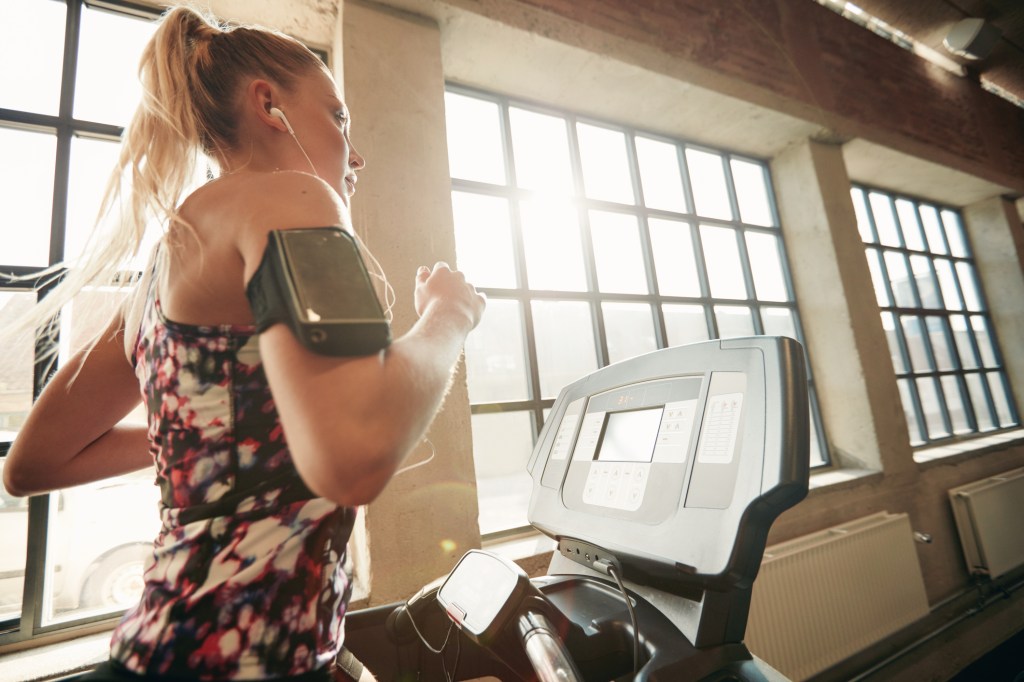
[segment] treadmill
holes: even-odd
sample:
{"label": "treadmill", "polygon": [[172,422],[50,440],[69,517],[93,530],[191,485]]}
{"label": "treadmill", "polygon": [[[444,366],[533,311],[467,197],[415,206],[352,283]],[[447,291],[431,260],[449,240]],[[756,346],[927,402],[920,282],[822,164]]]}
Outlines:
{"label": "treadmill", "polygon": [[345,645],[383,680],[451,680],[493,676],[504,681],[590,680],[643,681],[774,681],[786,678],[751,654],[743,643],[753,585],[773,520],[806,496],[809,470],[809,423],[805,357],[801,345],[790,337],[756,337],[710,341],[659,350],[605,367],[565,387],[553,406],[527,466],[534,482],[528,517],[532,526],[558,542],[546,576],[530,579],[512,562],[479,549],[468,552],[449,575],[424,588],[405,604],[351,613]]}

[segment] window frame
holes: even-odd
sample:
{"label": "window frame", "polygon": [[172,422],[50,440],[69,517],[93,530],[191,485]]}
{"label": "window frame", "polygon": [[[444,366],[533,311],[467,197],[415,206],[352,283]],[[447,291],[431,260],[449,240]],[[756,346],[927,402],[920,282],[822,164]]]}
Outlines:
{"label": "window frame", "polygon": [[[446,81],[445,92],[486,101],[498,105],[505,178],[504,185],[451,177],[451,190],[508,200],[516,286],[507,288],[477,286],[491,300],[512,300],[519,304],[528,397],[524,399],[470,403],[471,415],[519,412],[529,412],[534,447],[554,398],[542,396],[536,345],[537,339],[531,303],[535,301],[585,301],[590,308],[598,368],[606,366],[610,358],[602,302],[641,302],[650,305],[657,349],[669,346],[663,304],[699,305],[702,309],[710,338],[719,338],[715,307],[723,304],[749,308],[755,335],[764,334],[763,312],[767,308],[787,308],[800,341],[807,348],[788,259],[784,233],[779,216],[770,167],[767,160],[664,135],[526,100]],[[579,218],[586,284],[585,291],[530,289],[527,284],[527,259],[518,204],[535,195],[535,191],[518,186],[516,181],[510,108],[558,117],[566,123],[572,178],[572,205]],[[594,209],[636,217],[648,292],[643,294],[600,291],[588,213]],[[634,203],[626,204],[590,198],[586,194],[576,123],[613,130],[625,136]],[[659,292],[649,218],[661,218],[687,224],[701,292],[699,296],[672,296]],[[683,213],[646,207],[637,158],[636,137],[675,145],[687,211]],[[729,299],[712,297],[700,234],[702,225],[733,230],[744,277],[747,299]],[[711,218],[697,213],[686,157],[687,149],[720,155],[733,219]],[[758,300],[746,239],[749,233],[768,234],[778,239],[779,261],[787,295],[786,301]],[[731,161],[753,162],[762,168],[772,225],[766,226],[742,222]],[[814,465],[814,471],[826,470],[836,465],[829,452],[816,390],[808,361],[810,413],[823,463]],[[488,542],[521,534],[528,527],[517,527],[485,532],[482,537]]]}
{"label": "window frame", "polygon": [[[37,292],[37,297],[43,297],[55,284],[52,278],[34,277],[46,268],[60,263],[64,252],[68,213],[72,139],[77,137],[119,142],[125,127],[73,117],[83,13],[86,8],[155,21],[164,13],[165,7],[147,5],[127,0],[40,0],[63,4],[66,8],[60,91],[56,115],[0,108],[0,127],[42,132],[56,136],[48,261],[47,266],[11,266],[0,263],[0,271],[29,279],[15,282],[0,279],[0,292]],[[54,641],[110,629],[120,620],[123,610],[78,617],[58,618],[46,625],[44,615],[46,572],[46,550],[48,541],[51,494],[31,496],[28,505],[28,524],[24,579],[20,616],[0,622],[0,651],[31,640]],[[56,368],[39,358],[40,347],[37,339],[33,372],[33,403]],[[7,456],[12,441],[0,441],[0,461]],[[329,67],[329,54],[323,49],[311,48]]]}
{"label": "window frame", "polygon": [[[63,0],[66,9],[59,103],[56,115],[0,108],[0,123],[3,127],[43,132],[56,135],[56,146],[48,260],[47,266],[58,264],[63,258],[67,222],[72,140],[75,136],[117,142],[125,129],[121,126],[74,118],[73,112],[83,11],[88,8],[156,20],[164,10],[119,0]],[[44,589],[46,578],[46,548],[48,538],[51,494],[32,496],[29,503],[25,572],[20,617],[0,622],[0,647],[64,632],[76,633],[96,630],[98,625],[114,624],[120,617],[121,611],[70,619],[43,625]],[[46,363],[40,360],[37,349],[33,370],[33,402],[50,377]],[[0,291],[30,292],[37,287],[38,279],[12,283],[0,279]],[[0,263],[5,272],[21,277],[36,275],[42,268],[27,266],[6,266]],[[7,457],[11,441],[0,442],[0,457]],[[36,296],[45,296],[48,287],[42,287]]]}
{"label": "window frame", "polygon": [[[894,349],[886,331],[890,357],[898,355],[903,369],[893,364],[897,385],[905,386],[911,402],[909,409],[901,389],[900,400],[905,413],[912,411],[915,423],[907,423],[911,447],[915,450],[969,441],[1021,428],[1020,415],[1007,374],[1001,347],[975,259],[970,234],[960,208],[859,182],[851,182],[851,199],[857,209],[856,192],[860,192],[866,225],[858,225],[867,263],[871,266],[872,252],[878,253],[875,261],[888,305],[881,304],[879,287],[872,268],[872,282],[881,320],[888,314],[893,323]],[[931,380],[938,400],[939,415],[947,435],[932,437],[917,382],[921,379]],[[889,253],[898,254],[907,269],[909,291],[915,305],[900,305],[894,289],[885,256]],[[942,305],[934,308],[925,307],[911,257],[927,258],[928,272]],[[871,194],[882,195],[888,203],[898,243],[894,245],[883,243],[871,198]],[[942,385],[942,377],[954,377],[968,429],[957,432]],[[916,320],[929,369],[916,369],[908,343],[904,318]],[[910,248],[897,204],[900,200],[912,204],[918,233],[923,243],[923,249]],[[954,316],[963,317],[976,367],[965,368],[950,319]],[[951,369],[941,369],[937,360],[932,335],[925,321],[929,318],[940,318]],[[959,308],[948,308],[936,264],[941,259],[950,262]],[[982,430],[967,381],[968,375],[977,375],[992,427]],[[939,223],[943,254],[933,248],[921,212],[923,206],[934,210]],[[996,374],[1003,391],[1011,423],[1003,427],[988,376]],[[945,211],[954,214],[961,238],[964,255],[955,255],[942,215]],[[961,283],[963,276],[956,267],[960,262],[970,266],[978,308],[972,311]],[[986,365],[972,320],[982,318],[988,334],[994,364]],[[871,242],[865,238],[864,228],[870,232]]]}

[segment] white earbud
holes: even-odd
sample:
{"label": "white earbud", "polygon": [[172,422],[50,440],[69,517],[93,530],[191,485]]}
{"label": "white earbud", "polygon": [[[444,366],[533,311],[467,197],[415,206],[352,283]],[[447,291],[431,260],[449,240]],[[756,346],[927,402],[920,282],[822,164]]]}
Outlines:
{"label": "white earbud", "polygon": [[283,111],[276,107],[273,107],[268,110],[269,115],[280,120],[284,124],[287,131],[290,135],[309,164],[315,176],[320,177],[315,166],[296,136],[294,131]]}
{"label": "white earbud", "polygon": [[282,110],[276,107],[271,107],[268,112],[270,116],[277,118],[284,124],[288,133],[294,137],[295,134],[290,123]]}

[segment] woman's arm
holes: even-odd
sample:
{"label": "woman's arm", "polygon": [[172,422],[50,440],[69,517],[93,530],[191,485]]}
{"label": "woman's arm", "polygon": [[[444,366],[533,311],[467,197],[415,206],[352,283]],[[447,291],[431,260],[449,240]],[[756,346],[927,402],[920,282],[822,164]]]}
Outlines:
{"label": "woman's arm", "polygon": [[138,381],[124,354],[122,316],[118,314],[90,351],[80,351],[56,373],[32,408],[24,425],[16,437],[6,458],[3,473],[4,485],[12,495],[25,496],[94,481],[152,466],[145,426],[116,426],[141,400]]}
{"label": "woman's arm", "polygon": [[378,355],[344,360],[316,355],[303,348],[285,325],[276,325],[261,335],[260,350],[289,445],[300,474],[313,491],[342,505],[368,504],[380,493],[400,463],[424,435],[443,400],[466,336],[479,321],[485,302],[458,272],[453,272],[443,263],[432,269],[420,268],[416,283],[421,317],[411,330]]}
{"label": "woman's arm", "polygon": [[[266,330],[260,337],[261,356],[292,455],[301,476],[314,492],[345,506],[369,503],[380,493],[400,463],[422,438],[443,401],[467,334],[479,323],[486,301],[461,275],[440,262],[432,268],[420,267],[415,280],[415,306],[419,319],[411,329],[380,354],[355,358],[340,358],[317,355],[304,348],[285,325],[278,324]],[[295,195],[295,203],[281,198],[275,205],[293,207],[287,215],[278,216],[277,228],[345,224],[347,217],[328,194],[331,190],[308,176],[303,190]],[[254,228],[239,242],[247,283],[262,257],[266,242],[266,229]]]}

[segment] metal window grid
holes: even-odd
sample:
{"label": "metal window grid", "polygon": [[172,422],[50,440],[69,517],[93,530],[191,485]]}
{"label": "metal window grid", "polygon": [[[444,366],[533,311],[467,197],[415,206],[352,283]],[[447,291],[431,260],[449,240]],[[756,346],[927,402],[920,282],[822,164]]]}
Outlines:
{"label": "metal window grid", "polygon": [[[856,206],[862,210],[860,228],[872,274],[883,323],[890,319],[890,348],[913,446],[922,446],[955,441],[981,434],[1019,426],[1019,415],[1006,376],[1003,360],[974,260],[967,231],[958,208],[855,183],[850,192]],[[930,386],[939,413],[930,420],[919,386]],[[944,377],[957,388],[951,398],[962,405],[963,417],[954,420],[955,410],[943,386]],[[901,293],[894,284],[901,273],[893,273],[890,261],[897,258],[907,276]],[[940,217],[938,229],[928,230],[922,216],[926,213]],[[946,350],[936,348],[928,321],[939,325],[937,338],[942,339]],[[941,302],[937,305],[926,305],[922,281]],[[964,348],[956,339],[952,319],[965,323],[960,332],[967,344]],[[879,222],[895,227],[895,234],[882,238]],[[913,207],[910,215],[900,215],[897,202]],[[887,215],[878,215],[871,196],[887,209]],[[978,338],[976,324],[985,328],[988,340]],[[951,244],[949,230],[957,231],[958,249]],[[906,326],[916,326],[918,338],[908,337]],[[978,388],[972,397],[968,383],[973,377]],[[940,285],[940,273],[948,271],[946,287]],[[985,417],[991,428],[982,428],[980,417]],[[924,261],[927,268],[914,267],[912,258],[919,264]],[[986,345],[991,355],[989,363],[985,361]],[[947,368],[940,367],[939,356],[945,359]],[[944,214],[955,217],[947,222],[941,218]],[[965,295],[965,283],[973,295]],[[1002,415],[996,404],[1004,405]]]}
{"label": "metal window grid", "polygon": [[[0,127],[50,133],[56,136],[56,147],[51,215],[48,266],[59,264],[63,256],[66,234],[72,139],[76,137],[119,141],[124,127],[74,117],[74,103],[83,11],[86,7],[136,18],[156,20],[160,15],[161,9],[124,0],[58,0],[66,5],[60,93],[57,115],[45,114],[0,108]],[[29,500],[28,541],[21,613],[19,618],[0,622],[0,647],[58,632],[86,631],[116,620],[120,614],[101,614],[43,625],[44,583],[46,572],[46,553],[51,495],[38,495]],[[40,286],[41,280],[33,279],[12,282],[0,277],[0,292],[34,292],[41,298],[54,283]],[[33,375],[33,397],[37,397],[51,375],[52,367],[37,359],[41,349],[37,344]],[[19,277],[33,277],[45,268],[4,264],[0,255],[0,272]],[[0,442],[0,458],[6,456],[11,442]],[[327,53],[314,48],[315,53],[327,64]]]}
{"label": "metal window grid", "polygon": [[[786,308],[790,313],[799,340],[803,343],[803,334],[789,270],[768,167],[762,160],[667,137],[451,83],[446,91],[499,105],[501,142],[506,180],[503,185],[451,177],[453,191],[505,198],[509,203],[517,287],[478,287],[492,300],[514,300],[521,310],[526,357],[529,399],[472,403],[472,415],[518,412],[530,413],[534,444],[544,422],[545,412],[555,400],[541,396],[536,333],[530,302],[541,301],[584,301],[590,306],[599,368],[610,363],[602,302],[644,302],[653,310],[658,349],[669,346],[663,304],[690,304],[702,307],[710,338],[719,338],[714,306],[745,306],[750,309],[755,334],[764,334],[762,311],[767,308]],[[573,180],[572,201],[578,213],[587,283],[585,291],[538,290],[528,286],[527,262],[518,205],[535,194],[517,185],[510,113],[512,107],[563,119],[568,134]],[[597,286],[597,273],[588,215],[594,209],[633,216],[637,219],[649,294],[602,293]],[[576,123],[588,124],[624,133],[627,141],[627,154],[635,201],[630,205],[588,197],[583,186],[583,174]],[[650,218],[663,218],[688,224],[701,292],[699,296],[676,296],[659,293],[649,223]],[[679,212],[649,208],[645,205],[636,149],[637,136],[675,145],[688,212]],[[713,297],[703,250],[700,226],[726,227],[734,231],[747,294],[745,299]],[[687,149],[720,155],[733,220],[697,214],[686,157]],[[785,302],[757,300],[745,235],[749,234],[769,234],[778,239],[780,262],[787,295]],[[733,159],[760,165],[763,173],[772,220],[772,227],[742,223],[731,165]],[[823,468],[830,463],[814,386],[808,367],[812,421]],[[522,529],[510,529],[487,534],[488,539],[514,533]]]}

